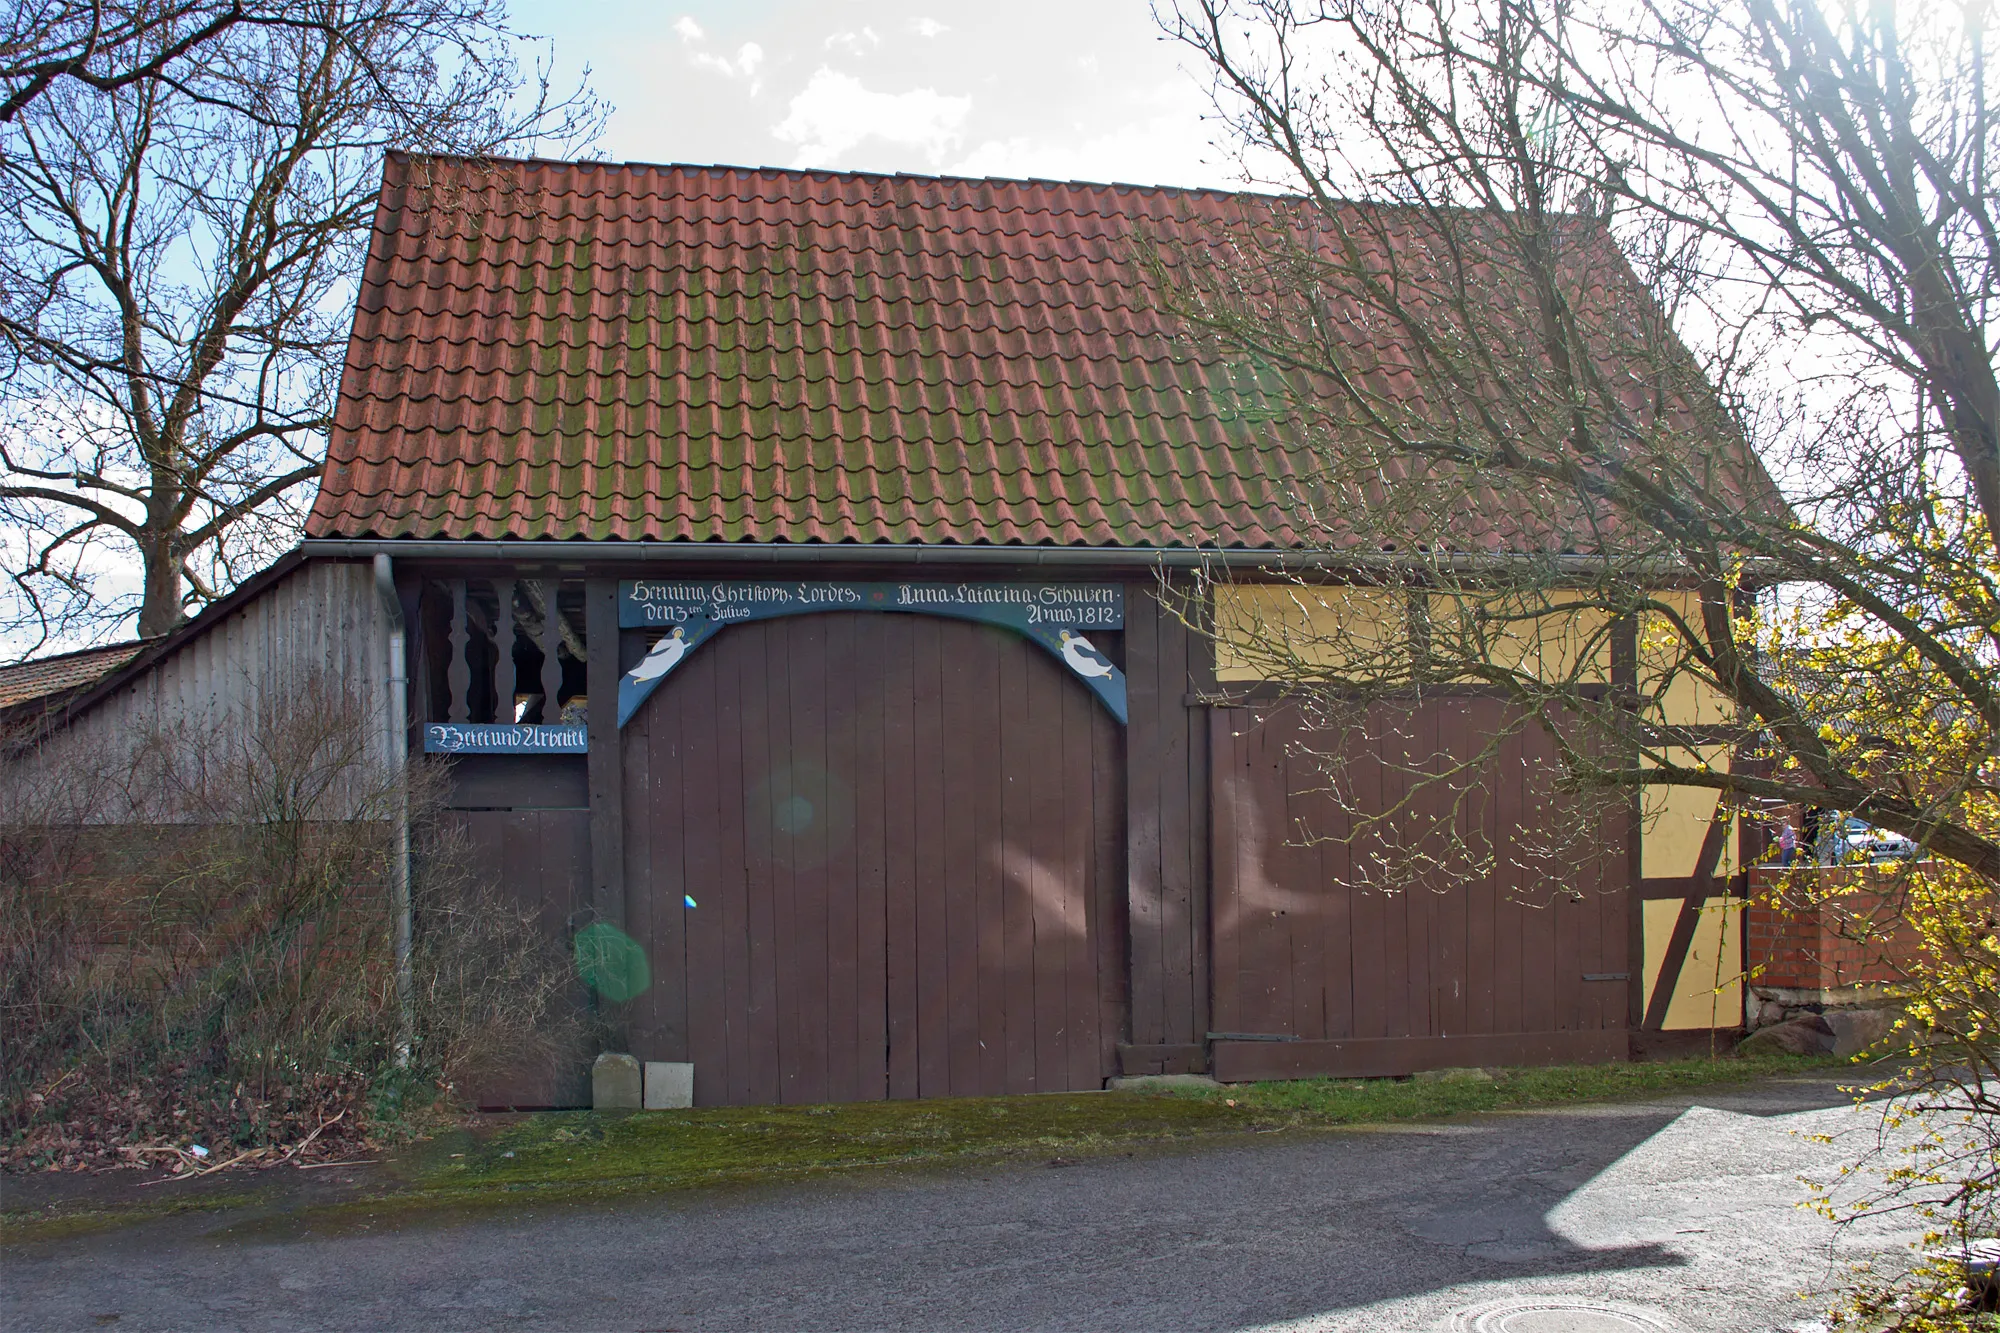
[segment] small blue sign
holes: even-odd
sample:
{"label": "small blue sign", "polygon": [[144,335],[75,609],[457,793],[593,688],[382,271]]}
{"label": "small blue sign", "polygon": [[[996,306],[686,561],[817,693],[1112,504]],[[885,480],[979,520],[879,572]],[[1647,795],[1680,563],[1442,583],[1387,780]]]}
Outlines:
{"label": "small blue sign", "polygon": [[426,753],[457,754],[521,754],[526,753],[585,754],[588,750],[586,725],[579,723],[553,724],[487,724],[446,723],[425,725],[424,746]]}

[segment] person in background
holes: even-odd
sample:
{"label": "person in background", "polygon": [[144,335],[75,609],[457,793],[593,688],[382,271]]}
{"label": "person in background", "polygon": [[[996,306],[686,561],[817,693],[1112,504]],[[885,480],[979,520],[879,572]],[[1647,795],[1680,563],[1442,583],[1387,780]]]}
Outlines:
{"label": "person in background", "polygon": [[1797,853],[1797,834],[1788,820],[1781,823],[1777,839],[1780,866],[1788,868],[1792,865]]}

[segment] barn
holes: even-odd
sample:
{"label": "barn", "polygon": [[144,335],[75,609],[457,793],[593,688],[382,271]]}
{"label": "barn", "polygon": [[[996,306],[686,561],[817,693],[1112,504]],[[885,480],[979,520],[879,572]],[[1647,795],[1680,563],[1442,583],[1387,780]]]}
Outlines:
{"label": "barn", "polygon": [[[615,1042],[642,1060],[691,1065],[697,1104],[793,1103],[1090,1089],[1117,1075],[1208,1072],[1221,1079],[1392,1075],[1445,1066],[1617,1060],[1740,1025],[1734,837],[1698,800],[1607,822],[1600,849],[1551,895],[1502,874],[1450,894],[1365,889],[1339,843],[1299,839],[1317,798],[1303,719],[1226,634],[1233,613],[1303,572],[1337,584],[1345,567],[1297,522],[1304,455],[1260,426],[1254,375],[1181,346],[1130,258],[1135,240],[1233,220],[1245,198],[1211,191],[836,173],[534,161],[456,162],[390,157],[323,477],[300,548],[180,629],[43,701],[44,734],[108,735],[140,716],[197,715],[329,669],[381,702],[381,753],[451,756],[451,807],[485,879],[538,910],[552,934],[609,922],[645,950],[652,984],[612,1012]],[[1496,729],[1501,700],[1443,689],[1420,704],[1417,734],[1446,753]],[[1494,761],[1494,826],[1534,825],[1548,761],[1529,736]],[[584,1067],[490,1092],[497,1105],[573,1105],[589,1095]]]}

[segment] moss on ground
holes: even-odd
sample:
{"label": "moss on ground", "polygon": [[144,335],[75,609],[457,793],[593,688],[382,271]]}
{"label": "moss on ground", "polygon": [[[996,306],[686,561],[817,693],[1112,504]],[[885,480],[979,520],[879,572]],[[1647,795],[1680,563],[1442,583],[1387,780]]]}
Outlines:
{"label": "moss on ground", "polygon": [[301,1206],[319,1222],[448,1208],[596,1199],[628,1193],[735,1183],[772,1182],[869,1167],[942,1165],[965,1160],[1068,1160],[1223,1135],[1400,1122],[1670,1093],[1836,1067],[1841,1061],[1781,1056],[1526,1069],[1412,1080],[1308,1080],[1232,1086],[792,1107],[763,1107],[627,1113],[551,1112],[455,1131],[411,1147],[344,1199],[286,1200],[281,1187],[249,1174],[240,1181],[253,1192],[171,1199],[143,1187],[62,1207],[0,1212],[0,1237],[12,1242],[41,1239],[192,1209],[275,1205],[296,1220]]}
{"label": "moss on ground", "polygon": [[453,1195],[506,1191],[679,1187],[748,1179],[772,1179],[856,1167],[942,1162],[973,1157],[1078,1157],[1212,1135],[1404,1121],[1663,1093],[1825,1067],[1830,1060],[1773,1057],[1523,1069],[1430,1080],[1306,1080],[1233,1086],[799,1107],[760,1107],[615,1114],[570,1112],[537,1114],[455,1154],[429,1153],[415,1175],[421,1189]]}

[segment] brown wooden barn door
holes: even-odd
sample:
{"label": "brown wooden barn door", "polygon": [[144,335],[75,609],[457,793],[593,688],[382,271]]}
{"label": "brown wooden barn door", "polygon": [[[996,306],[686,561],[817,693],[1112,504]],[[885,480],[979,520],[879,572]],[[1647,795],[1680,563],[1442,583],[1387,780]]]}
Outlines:
{"label": "brown wooden barn door", "polygon": [[634,1014],[635,1055],[694,1062],[697,1104],[793,1103],[1098,1088],[1123,1023],[1123,797],[1117,723],[1041,650],[1004,631],[938,618],[877,614],[826,614],[732,626],[693,656],[626,727],[628,889],[632,927],[652,956],[655,983]]}
{"label": "brown wooden barn door", "polygon": [[[1507,736],[1461,793],[1411,777],[1478,757],[1505,720],[1497,700],[1460,696],[1375,714],[1337,736],[1313,733],[1292,710],[1216,709],[1211,719],[1214,864],[1213,1065],[1218,1078],[1396,1074],[1436,1067],[1624,1059],[1628,962],[1627,830],[1616,816],[1557,854],[1547,850],[1554,829],[1582,827],[1553,788],[1554,743],[1536,727]],[[1425,849],[1438,869],[1395,882],[1394,892],[1368,886],[1385,831],[1356,835],[1329,792],[1328,753],[1339,753],[1337,778],[1349,806],[1382,812],[1409,803],[1391,829],[1449,828],[1452,836]],[[1490,864],[1467,879],[1468,852]]]}

